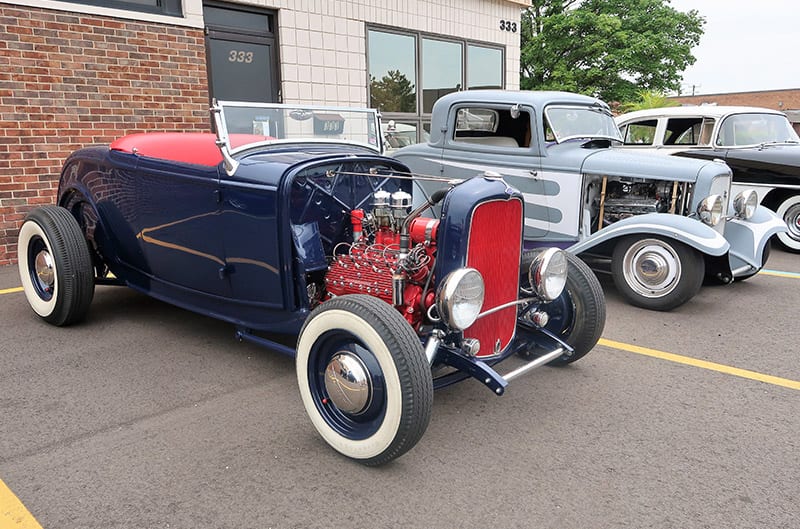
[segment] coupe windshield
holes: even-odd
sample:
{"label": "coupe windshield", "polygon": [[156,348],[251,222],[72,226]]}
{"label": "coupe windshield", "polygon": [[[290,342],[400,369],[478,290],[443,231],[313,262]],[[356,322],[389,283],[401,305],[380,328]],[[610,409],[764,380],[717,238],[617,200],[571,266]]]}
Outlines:
{"label": "coupe windshield", "polygon": [[732,147],[779,143],[800,143],[800,139],[785,116],[777,114],[766,114],[751,113],[728,116],[722,123],[719,134],[716,142],[718,146]]}
{"label": "coupe windshield", "polygon": [[598,106],[550,106],[545,109],[546,123],[545,140],[561,142],[573,138],[601,138],[622,141],[619,131],[608,109]]}
{"label": "coupe windshield", "polygon": [[250,145],[267,142],[332,142],[356,144],[380,152],[378,118],[376,110],[348,108],[267,104],[217,101],[212,109],[214,113],[219,138],[231,152],[245,148]]}

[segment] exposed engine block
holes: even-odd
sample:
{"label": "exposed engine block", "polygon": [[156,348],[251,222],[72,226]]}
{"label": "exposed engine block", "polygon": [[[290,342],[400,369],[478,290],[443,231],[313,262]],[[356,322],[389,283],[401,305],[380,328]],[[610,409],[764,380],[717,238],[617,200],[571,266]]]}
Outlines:
{"label": "exposed engine block", "polygon": [[337,296],[352,293],[359,293],[368,294],[379,297],[388,303],[392,303],[393,295],[392,279],[397,267],[399,247],[392,248],[377,244],[368,245],[362,240],[351,245],[347,245],[347,253],[338,254],[334,256],[325,279],[327,290],[331,295]]}
{"label": "exposed engine block", "polygon": [[600,197],[595,205],[596,210],[603,210],[603,224],[607,225],[628,217],[649,213],[662,213],[668,211],[670,207],[670,196],[671,192],[669,183],[659,182],[613,180],[608,182],[605,199],[600,207]]}
{"label": "exposed engine block", "polygon": [[436,231],[439,223],[437,219],[419,218],[408,219],[411,196],[404,192],[397,192],[391,195],[383,191],[379,191],[374,194],[373,210],[368,214],[361,210],[352,210],[351,215],[355,240],[351,243],[341,243],[335,247],[325,279],[327,297],[357,293],[375,296],[395,306],[414,327],[419,325],[425,312],[434,303],[435,293],[429,290],[435,254]]}

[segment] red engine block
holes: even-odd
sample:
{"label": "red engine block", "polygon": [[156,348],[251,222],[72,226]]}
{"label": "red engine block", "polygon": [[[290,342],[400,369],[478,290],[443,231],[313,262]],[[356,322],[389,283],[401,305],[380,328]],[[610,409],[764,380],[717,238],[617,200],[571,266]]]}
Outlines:
{"label": "red engine block", "polygon": [[[335,255],[325,278],[327,291],[331,297],[354,293],[372,295],[393,305],[393,276],[398,272],[399,234],[389,228],[382,228],[375,235],[373,244],[369,244],[363,237],[351,245],[348,253]],[[430,291],[422,300],[424,284],[433,266],[433,259],[436,231],[439,221],[435,219],[418,218],[411,221],[410,232],[412,245],[425,243],[425,252],[429,259],[425,265],[409,274],[404,271],[399,271],[404,279],[403,304],[397,307],[406,320],[415,327],[419,325],[426,310],[433,303],[435,295]]]}

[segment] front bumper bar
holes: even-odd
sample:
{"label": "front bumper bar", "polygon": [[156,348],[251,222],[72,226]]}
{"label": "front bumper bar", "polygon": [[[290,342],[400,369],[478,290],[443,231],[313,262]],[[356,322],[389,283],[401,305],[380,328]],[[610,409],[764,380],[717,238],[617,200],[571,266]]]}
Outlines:
{"label": "front bumper bar", "polygon": [[552,342],[552,346],[547,348],[547,352],[504,374],[498,373],[492,366],[497,364],[521,348],[511,345],[502,357],[491,359],[493,365],[490,365],[479,357],[468,355],[457,349],[445,346],[441,346],[440,337],[434,336],[430,338],[426,348],[428,359],[431,364],[435,361],[457,369],[463,376],[455,378],[460,379],[470,376],[485,385],[497,395],[503,395],[509,382],[568,353],[572,352],[573,348],[546,330],[538,330],[548,342]]}

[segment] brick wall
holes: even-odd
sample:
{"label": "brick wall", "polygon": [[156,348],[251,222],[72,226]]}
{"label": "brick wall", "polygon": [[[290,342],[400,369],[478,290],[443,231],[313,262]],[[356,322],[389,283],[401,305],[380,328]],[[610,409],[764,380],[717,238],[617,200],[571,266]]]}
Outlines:
{"label": "brick wall", "polygon": [[204,38],[201,30],[33,8],[17,8],[0,3],[0,266],[16,260],[16,235],[26,212],[37,205],[54,203],[61,164],[70,152],[85,145],[110,142],[117,137],[133,132],[209,130],[209,122]]}
{"label": "brick wall", "polygon": [[800,109],[800,89],[789,89],[785,90],[761,91],[752,92],[732,93],[673,97],[672,99],[683,104],[692,104],[715,103],[719,105],[754,106],[786,111]]}

